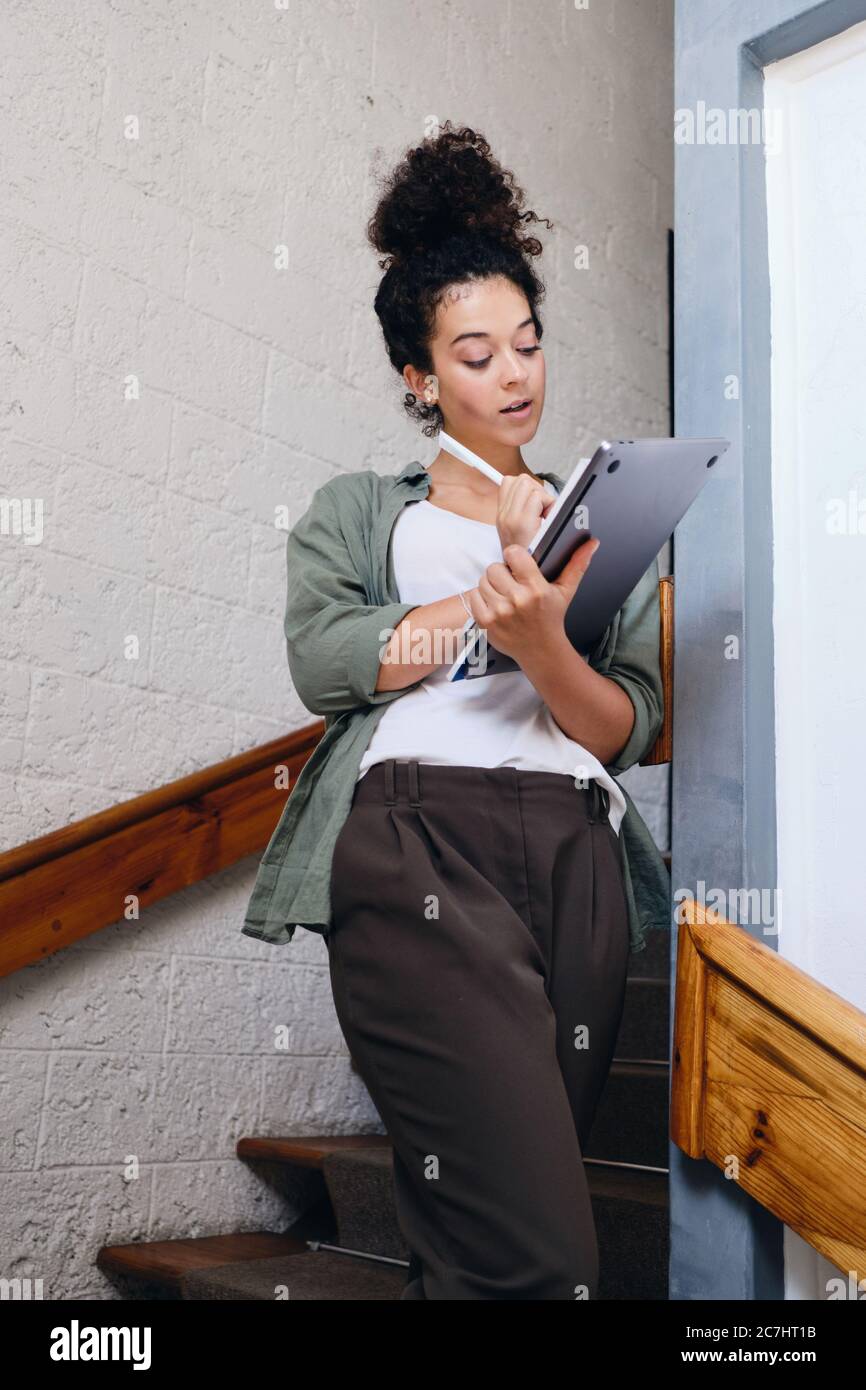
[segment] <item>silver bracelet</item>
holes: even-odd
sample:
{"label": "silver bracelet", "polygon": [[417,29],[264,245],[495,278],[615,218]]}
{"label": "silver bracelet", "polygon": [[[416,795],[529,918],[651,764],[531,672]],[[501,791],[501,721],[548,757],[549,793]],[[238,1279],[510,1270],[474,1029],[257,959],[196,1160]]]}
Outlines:
{"label": "silver bracelet", "polygon": [[461,591],[460,596],[465,610],[470,618],[474,621],[474,616],[468,604],[464,595],[466,591]]}

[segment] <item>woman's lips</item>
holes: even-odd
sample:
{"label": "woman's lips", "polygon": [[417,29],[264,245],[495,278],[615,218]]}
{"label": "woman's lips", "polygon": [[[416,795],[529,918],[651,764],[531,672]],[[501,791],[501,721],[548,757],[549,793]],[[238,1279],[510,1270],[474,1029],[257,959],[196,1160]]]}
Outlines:
{"label": "woman's lips", "polygon": [[526,404],[519,409],[510,409],[506,408],[499,412],[505,414],[506,418],[511,418],[521,420],[526,418],[532,410],[532,400],[530,399]]}

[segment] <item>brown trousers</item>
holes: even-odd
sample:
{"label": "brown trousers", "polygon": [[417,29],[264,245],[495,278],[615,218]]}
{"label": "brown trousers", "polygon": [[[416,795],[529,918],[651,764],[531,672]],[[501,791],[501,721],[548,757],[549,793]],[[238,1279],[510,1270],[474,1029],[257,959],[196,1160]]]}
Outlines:
{"label": "brown trousers", "polygon": [[570,775],[514,769],[440,765],[390,760],[372,766],[355,788],[352,806],[336,843],[332,869],[332,924],[326,936],[335,1006],[345,1041],[392,1141],[397,1217],[412,1258],[402,1299],[570,1299],[597,1296],[598,1248],[582,1152],[611,1063],[624,1001],[629,935],[618,838],[607,818],[607,792],[595,782],[580,790]]}

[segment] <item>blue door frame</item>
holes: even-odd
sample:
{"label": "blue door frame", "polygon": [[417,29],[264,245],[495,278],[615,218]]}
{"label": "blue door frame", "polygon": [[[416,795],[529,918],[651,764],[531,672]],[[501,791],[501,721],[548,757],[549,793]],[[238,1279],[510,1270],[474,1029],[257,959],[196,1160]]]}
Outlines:
{"label": "blue door frame", "polygon": [[[674,757],[672,767],[672,884],[696,895],[701,879],[709,888],[776,887],[776,843],[772,597],[772,507],[770,457],[770,310],[764,153],[761,143],[726,143],[684,143],[675,145],[675,414],[677,434],[731,438],[724,470],[711,478],[675,533],[676,628]],[[763,111],[763,66],[820,42],[866,19],[866,0],[830,0],[807,6],[797,0],[675,0],[675,111]],[[671,1235],[670,1299],[766,1300],[784,1297],[783,1226],[712,1163],[690,1159],[670,1144]],[[738,638],[739,657],[730,659],[730,637]],[[675,972],[676,929],[673,925],[672,968]]]}

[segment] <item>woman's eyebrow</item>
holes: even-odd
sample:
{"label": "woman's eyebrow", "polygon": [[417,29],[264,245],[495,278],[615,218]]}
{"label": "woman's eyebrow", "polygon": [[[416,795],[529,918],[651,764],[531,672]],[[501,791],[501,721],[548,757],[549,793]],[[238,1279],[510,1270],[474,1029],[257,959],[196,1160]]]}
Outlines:
{"label": "woman's eyebrow", "polygon": [[[472,338],[487,338],[491,335],[487,332],[475,331],[463,333],[454,338],[450,344],[452,346],[465,339]],[[514,331],[516,332],[534,321],[530,315],[520,323]]]}

